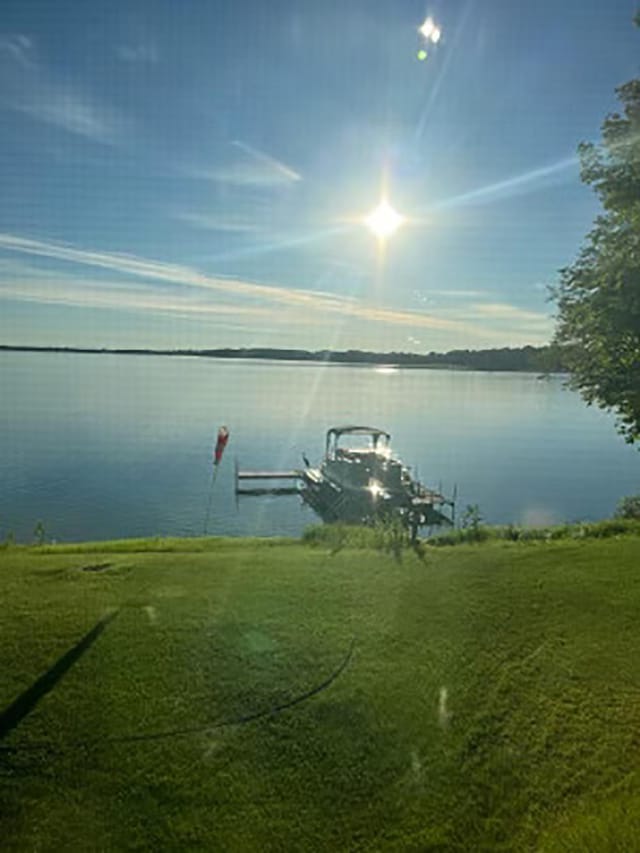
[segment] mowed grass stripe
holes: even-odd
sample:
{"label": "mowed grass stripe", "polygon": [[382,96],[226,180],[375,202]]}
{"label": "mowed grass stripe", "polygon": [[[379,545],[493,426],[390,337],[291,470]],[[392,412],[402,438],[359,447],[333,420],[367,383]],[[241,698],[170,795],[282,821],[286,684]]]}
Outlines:
{"label": "mowed grass stripe", "polygon": [[[0,777],[5,834],[9,848],[70,849],[123,848],[280,850],[285,849],[526,849],[571,838],[572,850],[588,832],[631,832],[637,810],[638,734],[640,730],[640,631],[638,627],[640,539],[628,536],[617,540],[523,544],[498,543],[429,550],[423,562],[407,551],[400,562],[377,552],[345,549],[336,554],[295,544],[215,542],[207,550],[173,543],[100,550],[9,549],[0,555],[0,582],[6,606],[0,624],[0,708],[7,705],[59,655],[61,643],[86,631],[87,616],[120,606],[120,617],[6,740],[15,746],[49,740],[63,751],[56,758],[15,753]],[[122,734],[201,725],[279,704],[323,681],[343,658],[354,636],[357,642],[348,668],[328,689],[280,715],[187,738],[132,745],[111,742]],[[101,747],[64,753],[65,744],[103,739]],[[112,563],[104,572],[82,572],[82,565]],[[614,805],[623,799],[629,819],[622,820]],[[583,816],[602,813],[594,829]]]}

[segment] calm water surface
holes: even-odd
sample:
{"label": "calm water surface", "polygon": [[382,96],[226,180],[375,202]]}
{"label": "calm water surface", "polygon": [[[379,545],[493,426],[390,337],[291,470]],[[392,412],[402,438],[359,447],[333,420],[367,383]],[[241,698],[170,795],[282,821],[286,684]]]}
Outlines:
{"label": "calm water surface", "polygon": [[211,453],[218,425],[226,423],[232,433],[213,493],[210,533],[236,535],[297,535],[316,518],[298,497],[234,499],[234,460],[243,468],[288,468],[300,466],[303,451],[314,461],[321,457],[326,429],[334,424],[361,423],[390,430],[395,451],[428,484],[450,490],[458,483],[458,507],[477,503],[488,522],[539,524],[610,516],[620,496],[640,492],[640,455],[616,436],[611,416],[585,406],[578,396],[564,389],[560,377],[541,381],[533,375],[289,364],[280,362],[220,361],[193,358],[31,353],[0,353],[0,538],[12,529],[20,541],[30,541],[37,521],[44,523],[47,537],[61,541],[156,535],[200,535],[203,529],[211,471]]}

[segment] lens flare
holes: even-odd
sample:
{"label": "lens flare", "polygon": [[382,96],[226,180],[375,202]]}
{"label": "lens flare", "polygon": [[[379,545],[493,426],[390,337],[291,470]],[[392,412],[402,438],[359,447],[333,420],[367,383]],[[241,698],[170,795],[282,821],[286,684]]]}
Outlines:
{"label": "lens flare", "polygon": [[435,24],[432,18],[428,17],[419,29],[419,32],[423,35],[425,39],[429,39],[431,36],[435,28]]}
{"label": "lens flare", "polygon": [[436,24],[432,17],[428,17],[417,31],[427,40],[436,45],[440,41],[442,34],[441,28]]}
{"label": "lens flare", "polygon": [[384,491],[384,489],[380,482],[374,479],[370,479],[368,489],[371,495],[374,500],[378,498]]}

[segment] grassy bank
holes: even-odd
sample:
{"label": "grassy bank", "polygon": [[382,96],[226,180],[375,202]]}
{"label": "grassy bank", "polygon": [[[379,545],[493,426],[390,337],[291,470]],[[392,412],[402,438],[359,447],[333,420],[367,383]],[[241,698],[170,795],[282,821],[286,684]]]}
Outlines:
{"label": "grassy bank", "polygon": [[[6,733],[0,743],[0,816],[4,849],[427,850],[632,850],[640,833],[640,537],[627,535],[603,539],[559,539],[537,543],[498,541],[402,552],[400,560],[382,550],[246,540],[161,540],[34,548],[12,547],[0,552],[0,708]],[[117,614],[84,649],[77,646],[106,613]]]}

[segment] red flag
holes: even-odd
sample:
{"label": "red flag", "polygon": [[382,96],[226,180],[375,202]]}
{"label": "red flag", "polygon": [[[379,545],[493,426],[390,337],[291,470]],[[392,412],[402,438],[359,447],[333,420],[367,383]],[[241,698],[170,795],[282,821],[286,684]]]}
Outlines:
{"label": "red flag", "polygon": [[214,453],[214,465],[218,465],[222,458],[223,453],[229,438],[229,429],[225,426],[221,426],[218,431],[217,440]]}

